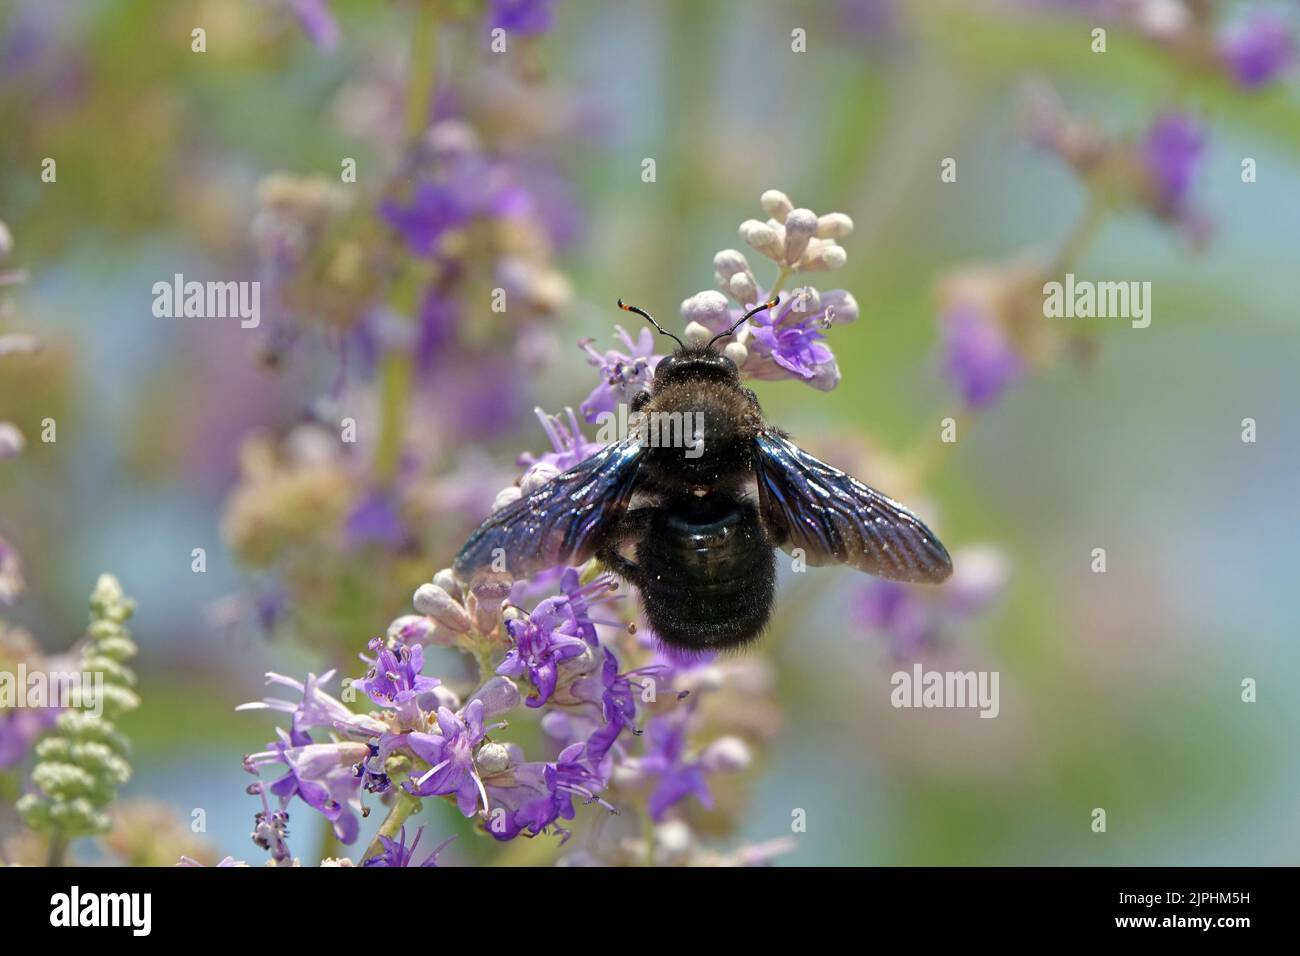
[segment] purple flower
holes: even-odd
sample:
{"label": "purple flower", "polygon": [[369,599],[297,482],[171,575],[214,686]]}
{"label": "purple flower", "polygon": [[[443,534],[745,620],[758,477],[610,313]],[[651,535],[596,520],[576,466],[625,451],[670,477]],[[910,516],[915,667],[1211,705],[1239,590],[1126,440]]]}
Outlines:
{"label": "purple flower", "polygon": [[291,714],[290,742],[295,745],[311,743],[310,730],[320,728],[340,732],[356,739],[368,739],[388,731],[388,726],[372,717],[355,713],[340,701],[321,689],[321,685],[327,684],[336,673],[332,669],[319,677],[309,674],[306,683],[272,672],[266,672],[267,683],[290,687],[301,693],[301,700],[296,703],[275,698],[265,698],[261,701],[242,704],[236,707],[237,711],[269,709]]}
{"label": "purple flower", "polygon": [[490,0],[488,23],[491,28],[502,28],[512,33],[527,35],[541,34],[551,29],[553,21],[553,0]]}
{"label": "purple flower", "polygon": [[282,811],[295,795],[332,822],[335,834],[342,843],[349,844],[355,841],[359,832],[360,792],[363,776],[355,770],[360,765],[365,765],[373,754],[367,744],[351,741],[293,746],[289,734],[280,730],[280,740],[269,745],[269,750],[245,757],[245,768],[259,776],[261,767],[273,764],[284,764],[289,771],[269,785],[269,791],[281,800]]}
{"label": "purple flower", "polygon": [[557,684],[559,663],[582,654],[589,647],[596,647],[597,639],[594,623],[589,616],[591,605],[587,598],[610,591],[613,584],[611,577],[603,576],[580,588],[578,570],[569,567],[561,578],[562,595],[546,599],[526,618],[506,621],[506,626],[514,645],[497,668],[497,674],[513,677],[526,676],[536,692],[525,699],[528,707],[540,707],[549,700]]}
{"label": "purple flower", "polygon": [[[424,830],[424,826],[418,827],[409,848],[406,844],[406,831],[403,825],[397,841],[381,834],[379,838],[383,849],[381,853],[364,861],[362,865],[366,867],[411,867],[415,850]],[[430,852],[420,867],[437,867],[437,857],[455,838],[451,837]]]}
{"label": "purple flower", "polygon": [[584,340],[578,344],[588,354],[590,364],[600,369],[602,380],[581,404],[580,410],[587,423],[595,423],[601,414],[615,412],[620,403],[629,403],[636,393],[650,387],[656,366],[663,357],[654,353],[655,335],[648,329],[641,329],[635,342],[624,328],[616,325],[616,331],[627,351],[609,350],[602,354],[594,348],[592,339]]}
{"label": "purple flower", "polygon": [[1225,32],[1220,39],[1219,53],[1235,82],[1247,89],[1257,89],[1270,83],[1292,66],[1295,60],[1296,50],[1287,17],[1277,10],[1262,9]]}
{"label": "purple flower", "polygon": [[471,219],[472,211],[463,195],[446,183],[422,180],[415,187],[408,204],[403,205],[393,200],[386,200],[379,205],[379,216],[405,239],[412,253],[419,256],[431,256],[437,252],[439,241],[444,233],[463,225]]}
{"label": "purple flower", "polygon": [[396,550],[410,542],[410,535],[396,509],[389,493],[376,488],[362,496],[346,517],[344,524],[344,539],[350,548],[359,548],[374,544]]}
{"label": "purple flower", "polygon": [[535,408],[534,412],[552,443],[553,451],[536,456],[527,453],[519,457],[519,464],[528,468],[525,479],[532,473],[544,470],[551,474],[560,474],[585,460],[603,447],[600,443],[586,441],[572,408],[566,409],[568,420],[567,424],[558,416],[547,415],[541,408]]}
{"label": "purple flower", "polygon": [[319,48],[325,50],[332,50],[337,47],[340,35],[338,25],[325,0],[287,0],[289,7],[297,19],[308,38]]}
{"label": "purple flower", "polygon": [[472,816],[480,806],[486,811],[488,807],[487,795],[474,761],[474,752],[486,735],[483,717],[484,707],[482,700],[475,699],[470,702],[460,715],[443,706],[437,710],[438,733],[412,733],[405,735],[405,746],[430,765],[430,769],[404,786],[415,796],[425,796],[455,794],[459,808],[464,816]]}
{"label": "purple flower", "polygon": [[699,762],[686,758],[686,716],[690,711],[684,708],[678,712],[652,718],[646,728],[646,751],[640,760],[640,770],[659,779],[649,798],[648,809],[652,820],[659,822],[670,808],[692,794],[705,808],[711,808],[713,803],[704,766]]}
{"label": "purple flower", "polygon": [[1139,147],[1141,159],[1155,194],[1156,209],[1159,214],[1170,217],[1179,217],[1185,210],[1195,173],[1205,149],[1207,135],[1202,125],[1190,115],[1169,111],[1157,118],[1148,130]]}
{"label": "purple flower", "polygon": [[983,408],[995,403],[1020,372],[1022,361],[1001,325],[983,311],[972,306],[957,304],[943,318],[942,368],[969,408]]}
{"label": "purple flower", "polygon": [[391,708],[397,711],[399,720],[405,727],[414,722],[414,712],[424,695],[429,694],[442,682],[436,678],[422,676],[423,652],[420,644],[401,644],[390,650],[383,639],[375,638],[370,641],[369,648],[376,657],[365,677],[354,682],[353,686],[365,692],[377,706]]}

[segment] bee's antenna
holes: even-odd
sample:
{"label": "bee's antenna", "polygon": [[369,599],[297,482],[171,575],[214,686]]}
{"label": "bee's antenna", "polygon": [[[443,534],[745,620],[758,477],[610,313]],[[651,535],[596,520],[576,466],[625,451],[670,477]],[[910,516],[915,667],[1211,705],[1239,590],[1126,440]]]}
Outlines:
{"label": "bee's antenna", "polygon": [[726,331],[717,335],[709,342],[707,347],[712,347],[713,343],[734,333],[737,328],[751,317],[764,309],[770,309],[776,307],[780,302],[780,295],[774,297],[769,301],[759,305],[745,314],[742,318]]}
{"label": "bee's antenna", "polygon": [[685,345],[680,338],[663,328],[659,324],[649,313],[638,307],[625,304],[620,297],[617,304],[620,309],[640,315],[646,319],[657,329],[659,333],[665,335],[674,339],[680,347],[685,348]]}

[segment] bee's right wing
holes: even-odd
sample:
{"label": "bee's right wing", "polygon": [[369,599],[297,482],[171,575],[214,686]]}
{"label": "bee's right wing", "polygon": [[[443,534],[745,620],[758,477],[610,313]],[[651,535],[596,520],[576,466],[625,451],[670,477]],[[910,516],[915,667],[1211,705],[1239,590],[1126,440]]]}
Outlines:
{"label": "bee's right wing", "polygon": [[507,575],[516,580],[526,579],[548,568],[585,563],[606,542],[605,532],[620,520],[634,491],[643,448],[635,435],[611,444],[528,495],[490,515],[470,537],[456,557],[453,568],[460,580],[472,584],[486,575]]}
{"label": "bee's right wing", "polygon": [[952,573],[951,560],[941,541],[913,513],[897,502],[803,450],[779,432],[767,428],[756,437],[756,468],[760,511],[777,544],[785,550],[802,549],[809,566],[838,562],[893,581],[940,583]]}

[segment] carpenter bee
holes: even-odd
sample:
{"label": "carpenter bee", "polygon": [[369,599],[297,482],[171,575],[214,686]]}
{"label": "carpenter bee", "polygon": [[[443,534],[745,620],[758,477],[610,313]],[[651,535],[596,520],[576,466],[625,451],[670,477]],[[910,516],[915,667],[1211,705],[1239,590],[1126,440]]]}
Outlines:
{"label": "carpenter bee", "polygon": [[661,640],[676,647],[703,651],[738,647],[760,635],[774,604],[775,548],[801,553],[807,564],[843,563],[877,576],[900,581],[939,583],[951,575],[951,558],[937,537],[907,508],[802,450],[780,429],[766,423],[754,392],[741,385],[737,365],[713,346],[754,315],[779,303],[779,297],[750,311],[734,326],[703,345],[686,345],[642,309],[619,302],[619,307],[647,319],[660,333],[674,339],[679,347],[657,364],[650,389],[638,393],[629,406],[641,423],[659,418],[692,423],[691,449],[647,441],[643,427],[493,514],[471,535],[453,563],[457,576],[471,584],[496,575],[524,579],[552,566],[581,564],[594,556],[640,591],[647,621]]}

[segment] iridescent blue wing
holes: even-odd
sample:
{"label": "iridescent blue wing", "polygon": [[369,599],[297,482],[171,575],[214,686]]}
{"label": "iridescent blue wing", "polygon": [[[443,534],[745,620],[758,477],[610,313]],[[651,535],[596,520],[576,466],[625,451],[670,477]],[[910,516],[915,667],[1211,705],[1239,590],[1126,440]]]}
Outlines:
{"label": "iridescent blue wing", "polygon": [[607,533],[622,516],[633,493],[643,449],[635,435],[608,446],[526,496],[490,515],[470,537],[454,560],[454,571],[461,580],[472,584],[487,575],[507,575],[516,580],[526,579],[545,569],[563,565],[577,565],[589,559],[603,544]]}
{"label": "iridescent blue wing", "polygon": [[776,544],[786,550],[801,548],[808,564],[843,563],[881,577],[899,581],[939,583],[951,576],[951,559],[941,542],[918,518],[900,504],[800,449],[777,431],[765,430],[756,439],[756,473],[761,514]]}

